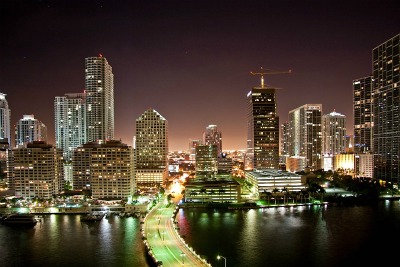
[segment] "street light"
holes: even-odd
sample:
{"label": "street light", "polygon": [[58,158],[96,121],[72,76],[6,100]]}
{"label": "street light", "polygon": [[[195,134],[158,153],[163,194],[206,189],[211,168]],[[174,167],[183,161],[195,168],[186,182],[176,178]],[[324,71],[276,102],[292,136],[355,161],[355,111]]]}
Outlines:
{"label": "street light", "polygon": [[182,258],[182,262],[184,266],[184,259],[185,253],[182,252],[180,255]]}
{"label": "street light", "polygon": [[224,260],[224,266],[226,267],[226,257],[219,255],[218,254],[217,258],[219,261],[222,257]]}
{"label": "street light", "polygon": [[165,232],[161,232],[162,236],[162,240],[164,241],[164,235],[167,233]]}

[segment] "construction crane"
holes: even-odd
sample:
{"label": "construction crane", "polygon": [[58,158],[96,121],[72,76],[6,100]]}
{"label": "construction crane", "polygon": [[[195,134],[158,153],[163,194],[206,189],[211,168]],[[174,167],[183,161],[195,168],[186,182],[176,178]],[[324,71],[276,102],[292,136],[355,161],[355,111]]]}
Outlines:
{"label": "construction crane", "polygon": [[263,69],[263,67],[262,66],[260,72],[249,72],[253,75],[260,75],[261,77],[261,88],[264,88],[264,75],[279,74],[286,74],[291,73],[291,70],[285,71],[275,71],[268,69]]}

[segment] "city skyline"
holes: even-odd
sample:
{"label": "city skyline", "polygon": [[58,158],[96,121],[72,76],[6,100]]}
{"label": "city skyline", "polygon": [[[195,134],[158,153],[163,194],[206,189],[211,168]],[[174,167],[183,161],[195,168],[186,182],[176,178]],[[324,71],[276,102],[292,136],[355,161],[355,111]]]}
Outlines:
{"label": "city skyline", "polygon": [[268,75],[264,76],[266,84],[282,89],[277,90],[277,109],[281,124],[288,121],[288,112],[305,104],[322,104],[323,115],[335,111],[346,116],[347,134],[353,134],[353,94],[352,81],[372,74],[372,49],[399,33],[399,5],[394,1],[352,1],[352,3],[305,1],[175,1],[146,3],[142,1],[115,3],[111,1],[71,3],[60,1],[27,2],[23,1],[2,1],[0,24],[4,33],[4,40],[0,45],[3,60],[0,69],[0,92],[5,94],[11,113],[11,131],[18,120],[30,113],[47,126],[49,143],[54,144],[54,98],[70,93],[82,93],[85,86],[85,58],[102,54],[113,68],[115,107],[115,138],[131,146],[135,130],[135,121],[147,108],[153,108],[162,114],[169,123],[169,150],[188,150],[190,139],[200,139],[206,127],[211,124],[216,125],[222,134],[223,150],[246,148],[247,131],[246,118],[246,95],[255,86],[260,86],[260,77],[251,75],[250,71],[258,71],[260,67],[279,71],[292,70],[292,74]]}

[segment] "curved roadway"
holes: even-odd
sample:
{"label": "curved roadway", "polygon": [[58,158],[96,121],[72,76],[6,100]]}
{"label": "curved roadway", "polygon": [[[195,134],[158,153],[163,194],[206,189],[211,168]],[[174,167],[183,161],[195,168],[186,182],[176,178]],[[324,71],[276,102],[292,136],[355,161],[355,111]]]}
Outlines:
{"label": "curved roadway", "polygon": [[159,202],[149,213],[144,220],[143,234],[146,238],[145,242],[149,250],[149,254],[158,262],[162,262],[162,266],[170,267],[177,266],[206,266],[210,267],[211,265],[194,252],[184,241],[177,232],[175,228],[175,215],[174,213],[177,208],[176,204],[168,204]]}

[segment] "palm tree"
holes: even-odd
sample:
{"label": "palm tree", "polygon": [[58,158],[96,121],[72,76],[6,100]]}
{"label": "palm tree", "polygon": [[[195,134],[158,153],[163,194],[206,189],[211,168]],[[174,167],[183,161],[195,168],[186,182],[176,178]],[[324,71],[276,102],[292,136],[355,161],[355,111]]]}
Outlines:
{"label": "palm tree", "polygon": [[279,189],[278,188],[274,188],[272,191],[275,201],[275,206],[277,204],[276,200],[276,196],[279,191]]}
{"label": "palm tree", "polygon": [[286,196],[288,192],[288,190],[285,186],[281,191],[283,193],[284,199],[284,203],[283,203],[285,206],[286,202]]}
{"label": "palm tree", "polygon": [[221,199],[221,194],[224,194],[225,193],[225,189],[222,187],[221,186],[218,190],[220,201]]}
{"label": "palm tree", "polygon": [[272,193],[270,192],[266,192],[268,202],[268,206],[270,204],[270,200]]}
{"label": "palm tree", "polygon": [[204,195],[205,195],[207,191],[205,187],[202,187],[200,190],[201,195],[202,193],[202,203],[204,207]]}

